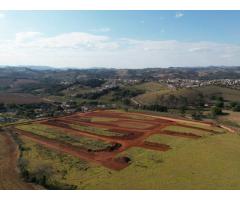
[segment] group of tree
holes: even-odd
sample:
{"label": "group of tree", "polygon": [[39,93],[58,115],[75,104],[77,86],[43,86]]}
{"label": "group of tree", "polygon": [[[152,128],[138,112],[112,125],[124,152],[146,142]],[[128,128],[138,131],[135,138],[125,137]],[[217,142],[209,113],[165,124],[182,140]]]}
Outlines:
{"label": "group of tree", "polygon": [[240,102],[231,102],[230,105],[231,109],[236,112],[240,112]]}
{"label": "group of tree", "polygon": [[160,105],[156,104],[151,104],[153,105],[144,105],[142,108],[146,110],[148,110],[160,112],[167,112],[168,110],[169,109],[165,106]]}

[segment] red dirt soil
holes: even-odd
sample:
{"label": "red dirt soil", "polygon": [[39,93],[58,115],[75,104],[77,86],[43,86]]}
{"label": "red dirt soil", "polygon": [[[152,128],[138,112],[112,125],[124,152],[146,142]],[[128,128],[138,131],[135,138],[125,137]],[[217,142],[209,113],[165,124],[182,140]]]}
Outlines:
{"label": "red dirt soil", "polygon": [[124,164],[117,161],[112,158],[112,154],[114,154],[114,152],[90,152],[83,148],[73,146],[62,142],[58,142],[41,136],[31,134],[31,133],[25,131],[21,131],[17,130],[17,133],[20,134],[25,137],[29,138],[35,142],[39,144],[58,151],[72,155],[80,158],[81,159],[103,165],[104,166],[114,170],[120,170],[124,168],[129,164],[126,163]]}
{"label": "red dirt soil", "polygon": [[154,150],[161,151],[167,151],[171,149],[172,148],[168,145],[164,144],[156,143],[146,141],[141,145],[138,146],[141,147]]}
{"label": "red dirt soil", "polygon": [[[28,132],[17,130],[15,131],[31,139],[40,144],[53,149],[76,156],[82,159],[100,164],[114,170],[120,170],[129,165],[130,163],[127,158],[120,158],[116,155],[132,147],[138,147],[161,151],[166,151],[172,148],[165,144],[154,143],[145,141],[149,136],[157,133],[180,137],[184,137],[193,139],[197,139],[201,137],[192,133],[184,133],[169,131],[163,131],[162,129],[170,125],[179,125],[177,120],[172,120],[169,118],[151,116],[155,120],[141,119],[133,119],[126,114],[109,111],[96,111],[98,112],[84,113],[79,113],[68,116],[49,119],[36,122],[37,123],[43,124],[73,135],[89,137],[90,138],[120,145],[115,148],[97,152],[90,152],[85,149],[76,147],[69,144],[48,139],[44,137],[40,137]],[[126,135],[120,136],[110,136],[98,135],[91,132],[78,130],[69,126],[69,124],[73,124],[81,126],[87,126],[99,128],[103,128],[109,131],[123,133]],[[107,117],[116,118],[118,121],[106,122],[92,122],[81,119],[82,116],[84,118],[89,117]],[[119,124],[127,122],[133,124],[135,123],[136,127],[120,127]],[[182,126],[200,130],[209,131],[209,130],[196,127],[181,125]],[[137,126],[142,124],[143,126],[150,125],[150,127],[143,129],[144,128],[139,129]],[[132,113],[137,115],[150,116],[138,113]]]}

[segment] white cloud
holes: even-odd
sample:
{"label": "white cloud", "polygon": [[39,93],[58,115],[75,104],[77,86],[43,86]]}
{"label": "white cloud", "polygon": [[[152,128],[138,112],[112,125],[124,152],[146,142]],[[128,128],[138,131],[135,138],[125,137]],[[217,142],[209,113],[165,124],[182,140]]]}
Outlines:
{"label": "white cloud", "polygon": [[77,32],[66,33],[58,35],[51,37],[44,37],[42,33],[36,32],[22,32],[16,34],[16,41],[19,46],[24,47],[32,48],[53,49],[60,49],[58,48],[67,49],[71,48],[74,49],[96,50],[107,49],[112,50],[118,47],[117,43],[113,42],[106,36],[102,36],[90,34],[89,33]]}
{"label": "white cloud", "polygon": [[6,15],[4,13],[0,13],[0,19],[4,19]]}
{"label": "white cloud", "polygon": [[108,27],[104,27],[102,28],[96,29],[92,29],[93,32],[102,32],[102,33],[106,32],[110,32],[111,30],[112,29]]}
{"label": "white cloud", "polygon": [[180,18],[184,16],[184,13],[180,12],[177,12],[175,15],[176,18]]}
{"label": "white cloud", "polygon": [[61,34],[50,37],[38,32],[24,32],[17,33],[15,38],[11,40],[4,40],[0,41],[0,64],[19,65],[29,64],[40,65],[65,66],[90,67],[94,66],[105,67],[133,68],[142,67],[156,67],[179,66],[197,66],[220,65],[240,65],[240,45],[216,43],[217,42],[184,42],[173,40],[138,40],[130,38],[125,38],[113,39],[104,35],[99,35],[80,32],[74,32]]}
{"label": "white cloud", "polygon": [[43,35],[39,32],[18,32],[20,33],[16,33],[16,42],[21,42],[19,43],[23,42],[27,42],[33,40],[42,36]]}

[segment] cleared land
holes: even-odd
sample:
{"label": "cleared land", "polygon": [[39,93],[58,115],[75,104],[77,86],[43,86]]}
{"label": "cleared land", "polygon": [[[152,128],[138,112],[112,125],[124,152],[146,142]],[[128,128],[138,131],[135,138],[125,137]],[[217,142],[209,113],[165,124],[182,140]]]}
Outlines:
{"label": "cleared land", "polygon": [[[77,113],[73,115],[35,122],[16,127],[14,132],[18,133],[19,137],[23,143],[23,147],[22,158],[27,160],[26,168],[30,177],[35,176],[39,169],[48,168],[46,173],[48,178],[44,180],[47,185],[55,185],[60,188],[95,189],[217,189],[224,188],[228,189],[240,188],[240,178],[236,170],[240,167],[240,162],[237,160],[240,155],[240,150],[233,151],[240,143],[240,137],[236,134],[229,133],[225,130],[212,124],[186,120],[157,116],[141,113],[125,112],[118,110],[105,110],[86,113]],[[74,139],[79,138],[85,138],[84,140],[72,141],[69,137]],[[99,142],[108,145],[98,148]],[[227,154],[232,154],[228,158]]]}
{"label": "cleared land", "polygon": [[0,103],[17,104],[28,104],[44,102],[44,100],[36,96],[30,94],[18,93],[9,93],[3,92],[5,93],[0,93]]}

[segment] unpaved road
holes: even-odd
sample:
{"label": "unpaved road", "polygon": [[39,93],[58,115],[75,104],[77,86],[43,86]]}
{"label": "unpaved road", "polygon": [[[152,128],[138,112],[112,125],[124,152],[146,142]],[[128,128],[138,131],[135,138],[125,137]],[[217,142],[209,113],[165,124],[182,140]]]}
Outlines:
{"label": "unpaved road", "polygon": [[41,189],[40,186],[36,186],[32,184],[24,182],[21,178],[19,173],[17,169],[17,161],[19,153],[18,150],[17,146],[13,139],[7,134],[1,131],[0,134],[0,189],[3,190],[20,190]]}

